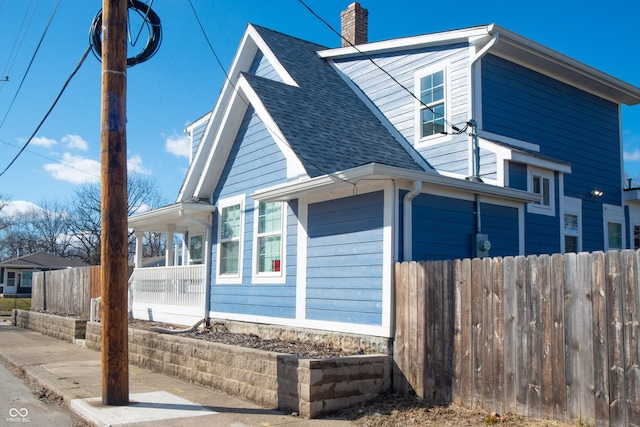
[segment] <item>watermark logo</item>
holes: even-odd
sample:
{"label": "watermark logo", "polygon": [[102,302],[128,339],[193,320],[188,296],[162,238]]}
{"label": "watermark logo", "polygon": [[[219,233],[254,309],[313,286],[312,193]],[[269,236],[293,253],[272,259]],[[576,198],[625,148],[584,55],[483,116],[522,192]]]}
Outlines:
{"label": "watermark logo", "polygon": [[29,411],[25,408],[21,408],[19,409],[15,408],[11,408],[9,411],[9,417],[5,419],[7,423],[8,422],[29,422],[32,420],[28,417]]}

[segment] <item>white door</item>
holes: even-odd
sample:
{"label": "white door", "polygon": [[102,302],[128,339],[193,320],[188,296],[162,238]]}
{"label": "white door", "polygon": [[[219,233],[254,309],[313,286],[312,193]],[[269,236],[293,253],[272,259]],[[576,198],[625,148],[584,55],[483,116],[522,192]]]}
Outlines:
{"label": "white door", "polygon": [[6,294],[17,294],[18,278],[18,273],[15,271],[11,271],[9,269],[6,273],[6,278],[3,293]]}

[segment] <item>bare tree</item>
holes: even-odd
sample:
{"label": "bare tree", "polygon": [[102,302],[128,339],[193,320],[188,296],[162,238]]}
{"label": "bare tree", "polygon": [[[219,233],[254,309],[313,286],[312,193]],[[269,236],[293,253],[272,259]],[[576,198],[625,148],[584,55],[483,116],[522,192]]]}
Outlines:
{"label": "bare tree", "polygon": [[[79,256],[86,262],[93,265],[100,264],[101,246],[101,190],[99,184],[88,184],[82,186],[76,191],[72,201],[73,217],[72,229],[75,238],[73,244]],[[133,174],[129,176],[127,185],[128,195],[128,204],[127,211],[128,215],[163,205],[163,200],[156,181],[142,175]],[[129,237],[129,247],[131,253],[135,237],[131,231]]]}

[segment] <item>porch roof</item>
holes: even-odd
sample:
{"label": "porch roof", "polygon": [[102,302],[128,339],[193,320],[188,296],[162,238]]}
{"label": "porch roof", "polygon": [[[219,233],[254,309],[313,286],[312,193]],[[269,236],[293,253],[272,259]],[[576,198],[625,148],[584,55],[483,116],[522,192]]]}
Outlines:
{"label": "porch roof", "polygon": [[189,201],[177,203],[130,216],[128,219],[128,227],[136,231],[147,232],[165,232],[170,231],[178,233],[183,233],[196,224],[203,226],[210,223],[210,214],[216,210],[215,206],[207,202],[197,201]]}

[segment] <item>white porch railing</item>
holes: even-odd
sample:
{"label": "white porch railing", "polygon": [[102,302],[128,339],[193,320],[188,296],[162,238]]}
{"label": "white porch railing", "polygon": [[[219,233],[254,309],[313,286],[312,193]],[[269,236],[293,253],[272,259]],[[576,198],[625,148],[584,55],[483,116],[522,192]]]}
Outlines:
{"label": "white porch railing", "polygon": [[159,304],[177,307],[196,307],[201,309],[204,307],[206,275],[205,265],[193,265],[189,266],[182,266],[139,268],[134,270],[131,286],[132,300],[133,304]]}

